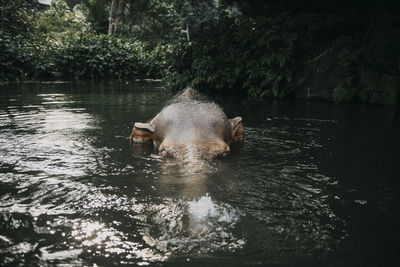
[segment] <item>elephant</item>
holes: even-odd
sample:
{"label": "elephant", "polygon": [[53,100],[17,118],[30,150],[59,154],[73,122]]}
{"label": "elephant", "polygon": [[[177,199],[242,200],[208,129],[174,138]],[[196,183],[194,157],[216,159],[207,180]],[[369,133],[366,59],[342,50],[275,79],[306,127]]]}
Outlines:
{"label": "elephant", "polygon": [[241,117],[236,117],[232,119],[228,119],[220,106],[195,90],[191,88],[186,88],[174,96],[155,117],[147,123],[135,122],[130,138],[136,142],[152,142],[162,156],[168,156],[186,161],[194,161],[199,160],[210,161],[215,158],[220,157],[224,157],[230,153],[230,145],[235,142],[241,142],[244,138],[244,129]]}

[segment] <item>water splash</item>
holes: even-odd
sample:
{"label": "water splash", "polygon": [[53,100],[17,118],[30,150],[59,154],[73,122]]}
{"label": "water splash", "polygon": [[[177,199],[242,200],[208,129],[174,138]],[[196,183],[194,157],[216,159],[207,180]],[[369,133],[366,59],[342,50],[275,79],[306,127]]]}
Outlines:
{"label": "water splash", "polygon": [[227,204],[214,202],[209,195],[205,195],[196,200],[188,201],[180,200],[176,202],[171,199],[166,199],[162,204],[152,207],[154,215],[150,217],[151,225],[143,234],[143,238],[147,244],[168,255],[176,255],[199,252],[204,253],[211,252],[215,250],[233,250],[244,247],[245,239],[239,237],[232,233],[241,216],[243,215],[240,211]]}

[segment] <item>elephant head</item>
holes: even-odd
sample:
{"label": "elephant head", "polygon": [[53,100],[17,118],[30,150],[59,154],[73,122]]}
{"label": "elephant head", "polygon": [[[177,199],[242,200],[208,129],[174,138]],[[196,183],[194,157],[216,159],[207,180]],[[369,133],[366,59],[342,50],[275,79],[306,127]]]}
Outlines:
{"label": "elephant head", "polygon": [[215,103],[207,100],[200,94],[191,88],[187,88],[176,96],[148,123],[135,122],[131,136],[131,139],[138,142],[148,142],[152,141],[162,155],[166,155],[185,160],[210,160],[216,157],[225,156],[230,153],[230,143],[242,141],[244,137],[244,130],[241,117],[236,117],[232,119],[228,119],[222,109]]}

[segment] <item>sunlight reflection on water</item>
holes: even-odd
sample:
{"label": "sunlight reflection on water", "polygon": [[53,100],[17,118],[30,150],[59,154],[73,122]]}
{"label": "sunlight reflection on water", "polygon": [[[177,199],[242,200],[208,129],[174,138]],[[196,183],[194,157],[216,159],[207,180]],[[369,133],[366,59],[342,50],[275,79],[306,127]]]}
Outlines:
{"label": "sunlight reflection on water", "polygon": [[[354,173],[340,172],[349,179],[341,180],[326,169],[336,172],[349,162],[358,164],[349,158],[339,162],[332,157],[332,128],[337,129],[339,121],[324,115],[311,116],[282,103],[285,109],[275,110],[271,107],[263,107],[262,112],[237,110],[244,117],[246,138],[243,145],[239,146],[226,158],[203,164],[190,164],[160,156],[152,145],[132,143],[127,139],[135,121],[145,121],[155,115],[170,96],[170,92],[164,95],[158,86],[138,90],[119,90],[114,88],[79,91],[75,87],[59,90],[42,89],[0,96],[0,265],[79,266],[97,265],[106,266],[123,264],[134,265],[174,266],[192,264],[196,266],[241,265],[263,265],[290,266],[299,263],[309,266],[318,266],[325,262],[337,265],[346,261],[336,260],[336,252],[348,249],[349,226],[354,214],[371,214],[367,211],[384,210],[386,201],[395,201],[393,190],[379,183],[376,197],[383,208],[370,209],[375,200],[360,189],[363,183],[357,182],[348,190],[343,185],[355,177]],[[365,154],[357,154],[359,159]]]}
{"label": "sunlight reflection on water", "polygon": [[[39,94],[35,104],[9,106],[7,115],[0,114],[1,125],[8,125],[0,139],[3,149],[0,155],[0,162],[9,164],[15,173],[5,174],[4,183],[17,184],[20,195],[12,195],[0,201],[3,210],[11,214],[27,214],[35,223],[32,232],[54,236],[59,242],[41,244],[42,262],[73,261],[97,257],[133,264],[165,261],[172,257],[192,253],[212,253],[216,251],[233,252],[246,246],[247,238],[236,229],[246,214],[238,208],[213,198],[209,193],[213,185],[211,176],[226,169],[223,162],[193,162],[189,164],[161,157],[143,144],[132,144],[133,160],[121,164],[112,160],[112,155],[119,153],[117,149],[110,149],[104,146],[95,146],[95,138],[87,133],[95,131],[103,135],[104,129],[100,119],[86,109],[79,107],[79,101],[66,94]],[[285,155],[302,153],[298,147],[310,144],[303,144],[288,138],[283,140],[274,134],[258,133],[256,146],[264,142],[269,143],[276,152]],[[106,179],[110,177],[140,175],[147,181],[142,185],[129,186],[132,192],[122,192],[118,185],[99,184],[99,177]],[[297,171],[306,170],[316,171],[315,165],[309,163],[293,165],[287,164],[279,172],[280,177],[285,179]],[[300,189],[315,194],[321,193],[311,185],[305,183]],[[280,135],[286,134],[285,128],[269,127],[268,132],[279,131]],[[275,214],[263,215],[259,219],[274,220]],[[259,131],[249,127],[246,131],[252,141],[254,131]],[[228,175],[223,183],[231,183]],[[12,215],[7,220],[15,220]],[[256,162],[258,168],[263,166]]]}
{"label": "sunlight reflection on water", "polygon": [[[237,249],[244,245],[245,241],[233,235],[231,231],[239,220],[241,213],[228,204],[214,202],[205,191],[198,190],[197,199],[191,200],[157,197],[142,200],[119,193],[116,187],[94,185],[90,182],[82,182],[80,177],[94,173],[103,175],[101,170],[104,160],[98,154],[113,152],[106,148],[94,147],[91,137],[82,133],[98,129],[98,120],[83,108],[67,107],[76,104],[67,94],[39,94],[36,100],[41,105],[8,106],[8,113],[0,115],[1,125],[8,125],[0,139],[1,150],[0,157],[2,164],[9,164],[15,173],[3,173],[2,183],[16,184],[20,194],[0,199],[1,211],[11,214],[27,214],[26,220],[31,217],[35,226],[32,230],[38,234],[44,234],[57,237],[61,242],[57,244],[43,244],[40,250],[42,263],[65,261],[78,265],[82,264],[81,257],[125,258],[120,262],[144,265],[148,262],[166,261],[170,256],[197,251],[205,253],[217,249]],[[190,174],[198,179],[185,181],[190,189],[191,181],[195,181],[198,186],[205,177],[204,174],[193,172],[191,168],[182,169],[181,165],[152,153],[148,156],[138,156],[139,162],[148,162],[142,171],[148,175],[168,175],[174,172],[182,178]],[[33,252],[38,245],[25,242],[18,245],[13,249],[22,252]],[[94,218],[110,212],[120,214],[113,220],[98,221]],[[121,169],[116,168],[113,172],[128,173],[137,171],[137,167],[128,165]],[[128,232],[122,221],[128,221],[134,232]],[[17,220],[11,215],[5,219],[12,222]],[[154,170],[155,164],[160,166],[161,173]],[[82,218],[75,218],[79,213]]]}
{"label": "sunlight reflection on water", "polygon": [[[71,109],[60,107],[58,105],[48,108],[43,108],[40,106],[22,106],[20,111],[15,111],[8,115],[1,117],[1,124],[10,126],[2,134],[0,138],[0,145],[2,149],[0,156],[1,161],[16,163],[15,168],[19,171],[42,171],[52,175],[58,174],[76,176],[83,175],[88,164],[92,161],[93,149],[89,141],[84,138],[77,138],[83,130],[95,128],[94,124],[95,120],[92,115],[85,113],[83,109]],[[60,94],[54,95],[40,94],[42,104],[47,103],[50,98],[52,101],[55,96],[60,100],[68,98],[65,94]],[[53,102],[48,105],[54,105]],[[10,140],[16,140],[11,143]]]}

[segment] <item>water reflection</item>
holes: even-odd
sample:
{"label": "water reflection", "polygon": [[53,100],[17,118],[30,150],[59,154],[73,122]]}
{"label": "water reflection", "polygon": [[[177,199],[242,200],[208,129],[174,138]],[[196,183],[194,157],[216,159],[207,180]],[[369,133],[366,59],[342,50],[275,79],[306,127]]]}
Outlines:
{"label": "water reflection", "polygon": [[119,255],[127,259],[131,259],[136,261],[140,259],[146,262],[151,261],[161,261],[166,260],[164,256],[154,252],[151,248],[143,248],[143,244],[139,242],[130,241],[129,236],[114,228],[120,224],[118,221],[113,221],[111,226],[101,223],[93,221],[85,221],[79,220],[74,223],[71,235],[85,248],[85,252],[94,255],[92,256],[101,255],[107,258],[114,258]]}
{"label": "water reflection", "polygon": [[[253,251],[259,256],[271,255],[276,262],[281,262],[290,254],[299,254],[311,257],[323,257],[333,252],[347,234],[343,220],[336,215],[331,206],[332,196],[329,192],[337,183],[336,179],[322,174],[318,167],[318,160],[323,156],[320,129],[334,122],[330,121],[309,121],[305,124],[302,120],[275,117],[269,118],[263,127],[247,127],[247,136],[243,161],[237,169],[238,175],[243,177],[237,184],[242,190],[241,198],[235,200],[236,204],[242,201],[241,205],[247,211],[247,215],[257,218],[258,224],[251,223],[265,236],[262,242],[258,236],[249,236],[249,251]],[[289,251],[276,251],[275,247],[287,247]],[[247,165],[246,169],[240,169]],[[262,157],[262,161],[257,159]]]}
{"label": "water reflection", "polygon": [[[57,242],[28,242],[31,252],[40,247],[42,262],[80,261],[84,259],[98,259],[135,264],[164,261],[182,255],[192,255],[224,252],[229,253],[246,248],[250,254],[253,250],[272,251],[271,244],[286,246],[293,244],[309,248],[308,244],[322,244],[325,239],[330,244],[330,231],[326,224],[322,227],[320,217],[334,218],[322,190],[330,178],[318,174],[318,169],[313,161],[300,159],[312,156],[306,151],[320,148],[317,128],[298,127],[293,129],[284,125],[262,125],[258,128],[246,127],[247,138],[242,158],[233,156],[224,161],[183,163],[176,160],[159,156],[150,144],[131,144],[130,160],[116,148],[109,150],[102,140],[100,147],[96,143],[100,138],[87,133],[106,134],[113,125],[101,124],[103,120],[79,106],[79,101],[66,94],[39,94],[36,99],[37,105],[8,107],[8,116],[0,117],[7,128],[1,141],[5,148],[2,153],[2,164],[12,166],[10,172],[6,172],[3,183],[15,184],[18,194],[10,194],[0,202],[2,209],[9,214],[8,221],[15,221],[16,214],[24,214],[30,232],[54,237]],[[115,179],[129,179],[135,184],[124,183],[124,188],[115,183]],[[254,228],[258,231],[242,232],[246,227]],[[5,236],[17,245],[18,238]],[[9,140],[17,141],[17,147],[12,147]],[[130,146],[124,138],[120,146]],[[279,117],[269,121],[279,121]],[[234,165],[229,165],[230,159]]]}
{"label": "water reflection", "polygon": [[[217,202],[208,194],[206,172],[190,172],[194,168],[184,168],[175,162],[159,157],[151,147],[132,144],[132,150],[136,160],[125,165],[112,161],[110,156],[118,151],[96,146],[93,137],[87,132],[99,130],[101,121],[85,108],[79,107],[80,101],[66,94],[39,94],[34,96],[32,104],[10,105],[3,110],[0,118],[5,130],[0,139],[0,144],[3,148],[0,155],[2,170],[2,184],[15,188],[16,194],[10,193],[2,196],[0,200],[0,209],[7,214],[4,221],[7,228],[22,231],[28,231],[28,240],[10,232],[1,238],[8,246],[6,253],[18,255],[21,262],[26,262],[25,254],[35,254],[40,251],[39,264],[68,262],[79,265],[83,263],[83,259],[100,257],[126,264],[141,264],[164,261],[173,255],[179,255],[183,253],[211,251],[215,249],[234,249],[243,246],[244,240],[238,238],[231,233],[240,217],[240,212],[228,204]],[[110,175],[128,175],[132,173],[145,174],[145,178],[156,179],[153,187],[158,193],[151,197],[141,195],[141,190],[146,189],[135,186],[133,195],[121,193],[118,187],[93,183],[99,177]],[[171,196],[170,185],[184,185],[179,195]],[[37,241],[35,235],[47,236],[46,240]],[[112,212],[113,219],[107,217]]]}
{"label": "water reflection", "polygon": [[[297,265],[318,266],[329,262],[333,265],[359,263],[363,242],[370,239],[369,248],[379,251],[379,246],[391,238],[391,234],[381,235],[377,229],[371,236],[368,221],[377,222],[380,229],[390,228],[389,233],[398,226],[392,215],[398,199],[396,191],[385,183],[385,171],[362,172],[361,179],[355,169],[342,169],[354,154],[359,160],[368,159],[367,153],[357,154],[357,149],[337,154],[337,129],[341,127],[339,119],[330,119],[331,115],[312,116],[297,109],[293,111],[275,106],[255,112],[252,106],[248,112],[242,109],[246,130],[246,140],[242,147],[221,161],[195,166],[160,156],[150,144],[130,144],[127,138],[135,121],[142,121],[154,115],[170,96],[160,93],[159,88],[131,91],[104,89],[100,92],[82,91],[78,88],[48,89],[42,90],[23,91],[0,97],[0,265],[68,265],[83,266],[96,264],[106,266],[123,264],[134,265],[265,265],[288,266]],[[357,246],[352,243],[352,229],[364,224],[358,232]],[[386,255],[395,255],[396,244],[393,239]],[[375,134],[380,146],[386,141]],[[357,144],[369,148],[371,141]]]}
{"label": "water reflection", "polygon": [[71,104],[73,103],[66,94],[39,94],[36,100],[41,105],[23,105],[17,109],[7,106],[7,116],[1,116],[1,124],[8,127],[1,132],[0,145],[3,149],[0,153],[0,161],[6,163],[13,164],[15,169],[21,172],[31,171],[44,172],[51,175],[59,174],[76,176],[83,175],[87,166],[91,160],[90,156],[92,151],[90,141],[83,137],[79,136],[83,130],[94,128],[94,118],[83,109],[77,109],[64,107],[65,103]]}

